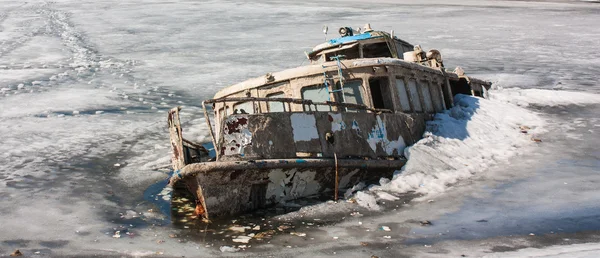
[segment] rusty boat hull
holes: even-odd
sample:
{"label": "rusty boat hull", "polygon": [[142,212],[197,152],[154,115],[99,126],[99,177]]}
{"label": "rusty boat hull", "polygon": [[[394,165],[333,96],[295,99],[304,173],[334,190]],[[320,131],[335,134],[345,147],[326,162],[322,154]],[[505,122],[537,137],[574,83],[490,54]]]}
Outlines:
{"label": "rusty boat hull", "polygon": [[309,196],[314,196],[326,192],[331,194],[331,199],[334,199],[336,184],[340,191],[353,186],[361,182],[373,182],[382,177],[391,177],[395,171],[405,165],[406,159],[390,160],[383,162],[376,162],[365,160],[338,160],[336,169],[336,161],[332,159],[281,159],[279,160],[258,160],[250,162],[244,161],[234,161],[222,163],[199,163],[184,168],[182,172],[188,175],[188,179],[183,181],[190,192],[195,193],[199,205],[204,205],[200,210],[205,218],[238,214],[248,211],[255,210]]}
{"label": "rusty boat hull", "polygon": [[433,49],[426,52],[418,45],[413,45],[386,32],[373,30],[367,25],[362,33],[346,26],[340,32],[340,38],[332,39],[315,47],[307,56],[311,64],[264,75],[221,89],[213,98],[202,102],[207,130],[210,134],[214,156],[204,146],[184,139],[179,118],[179,108],[173,108],[169,113],[169,129],[171,142],[173,175],[170,180],[171,185],[182,185],[196,198],[196,213],[206,219],[217,216],[232,215],[332,190],[332,200],[345,188],[351,187],[359,182],[376,181],[382,177],[390,177],[406,163],[405,149],[423,138],[427,121],[434,119],[435,115],[453,107],[455,94],[464,94],[485,98],[492,83],[467,76],[462,68],[458,67],[452,71],[445,69],[440,51]]}

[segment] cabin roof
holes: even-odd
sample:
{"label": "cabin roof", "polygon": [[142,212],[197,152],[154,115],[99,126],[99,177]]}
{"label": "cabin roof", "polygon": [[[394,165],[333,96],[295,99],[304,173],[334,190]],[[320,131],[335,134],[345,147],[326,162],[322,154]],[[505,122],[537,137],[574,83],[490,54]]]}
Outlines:
{"label": "cabin roof", "polygon": [[372,32],[368,32],[366,33],[358,34],[358,35],[342,37],[331,39],[325,42],[314,47],[312,51],[308,54],[310,55],[313,53],[326,49],[336,46],[351,42],[355,42],[355,41],[381,37],[378,32],[370,33]]}
{"label": "cabin roof", "polygon": [[312,51],[307,53],[308,57],[311,58],[320,52],[324,50],[359,41],[384,37],[387,33],[380,31],[373,31],[351,36],[347,36],[331,39],[325,42],[314,47]]}

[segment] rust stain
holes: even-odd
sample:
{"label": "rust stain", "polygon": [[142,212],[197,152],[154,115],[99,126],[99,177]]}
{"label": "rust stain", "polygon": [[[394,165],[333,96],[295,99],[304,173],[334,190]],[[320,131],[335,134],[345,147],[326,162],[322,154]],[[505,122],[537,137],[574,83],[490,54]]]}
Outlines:
{"label": "rust stain", "polygon": [[244,155],[244,147],[251,144],[251,134],[248,130],[248,117],[244,115],[234,116],[228,117],[224,122],[224,126],[223,133],[224,137],[223,144],[220,149],[221,155]]}
{"label": "rust stain", "polygon": [[225,133],[229,134],[242,132],[241,131],[241,128],[243,128],[243,126],[247,125],[247,118],[243,117],[236,117],[238,118],[226,121],[226,129]]}
{"label": "rust stain", "polygon": [[200,200],[196,200],[196,209],[195,207],[194,215],[195,215],[199,217],[204,217],[205,212],[204,206]]}

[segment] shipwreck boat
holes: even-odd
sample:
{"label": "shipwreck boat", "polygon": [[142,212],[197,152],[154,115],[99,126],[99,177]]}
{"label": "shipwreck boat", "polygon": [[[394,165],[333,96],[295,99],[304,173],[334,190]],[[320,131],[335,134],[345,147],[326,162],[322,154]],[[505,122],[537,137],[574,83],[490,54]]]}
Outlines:
{"label": "shipwreck boat", "polygon": [[[491,83],[466,76],[461,68],[450,71],[445,70],[440,52],[432,49],[426,52],[418,45],[413,45],[387,32],[371,30],[368,23],[362,32],[347,27],[339,28],[340,37],[316,46],[307,56],[311,64],[251,79],[223,89],[202,103],[216,156],[210,157],[206,148],[183,138],[178,108],[171,109],[168,116],[172,153],[173,174],[169,184],[184,186],[196,198],[196,213],[204,218],[237,213],[328,191],[337,197],[337,192],[359,182],[377,180],[382,177],[390,177],[405,164],[404,149],[422,138],[426,124],[435,114],[453,106],[453,95],[464,94],[485,97]],[[214,119],[209,115],[210,106]]]}

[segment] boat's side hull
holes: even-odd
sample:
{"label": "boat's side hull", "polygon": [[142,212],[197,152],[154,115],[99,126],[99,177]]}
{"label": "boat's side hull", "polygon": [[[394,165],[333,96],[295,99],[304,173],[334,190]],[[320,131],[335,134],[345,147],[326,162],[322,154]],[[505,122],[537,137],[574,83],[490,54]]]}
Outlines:
{"label": "boat's side hull", "polygon": [[[237,214],[275,204],[330,191],[333,199],[334,190],[336,186],[336,169],[334,160],[304,159],[296,160],[271,160],[251,162],[228,162],[231,164],[213,164],[222,162],[201,163],[185,167],[182,173],[187,174],[186,181],[189,189],[198,200],[197,204],[202,208],[196,210],[204,211],[203,217],[207,218],[211,217]],[[337,172],[338,186],[340,190],[350,187],[362,181],[370,182],[375,181],[382,177],[391,177],[394,171],[400,169],[406,160],[339,160]],[[195,177],[195,182],[191,179]]]}

